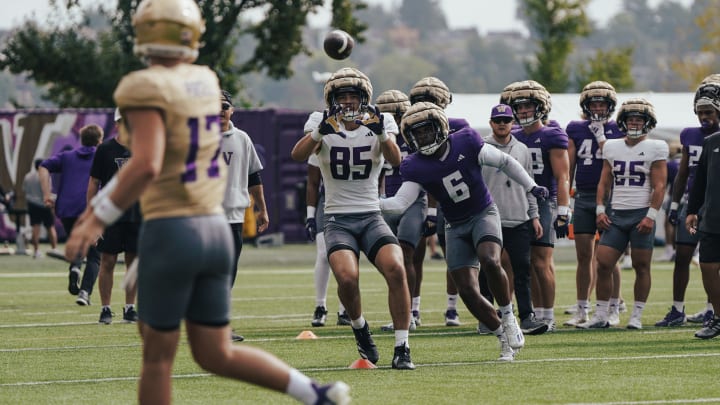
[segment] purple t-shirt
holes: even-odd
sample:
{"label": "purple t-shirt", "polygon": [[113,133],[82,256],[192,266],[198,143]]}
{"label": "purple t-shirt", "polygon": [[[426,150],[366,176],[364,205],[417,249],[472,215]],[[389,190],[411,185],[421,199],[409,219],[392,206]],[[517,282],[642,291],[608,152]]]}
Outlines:
{"label": "purple t-shirt", "polygon": [[449,135],[448,145],[449,151],[443,160],[417,153],[408,156],[401,164],[400,171],[404,181],[411,181],[419,184],[439,202],[445,218],[449,222],[459,222],[479,213],[492,204],[493,200],[482,178],[482,168],[478,163],[478,156],[484,143],[480,135],[470,127],[464,127]]}
{"label": "purple t-shirt", "polygon": [[[581,121],[571,121],[567,126],[566,131],[568,138],[574,142],[576,151],[576,158],[575,177],[576,189],[580,191],[595,192],[600,179],[603,164],[602,153],[596,140],[589,128],[591,121],[585,120]],[[624,135],[619,129],[615,121],[610,121],[604,125],[604,133],[607,139],[615,139],[624,137]]]}
{"label": "purple t-shirt", "polygon": [[688,176],[686,188],[683,192],[687,194],[691,190],[695,177],[698,163],[703,147],[702,148],[703,142],[706,136],[712,134],[712,132],[705,133],[701,127],[684,128],[680,134],[680,141],[684,150],[688,156]]}
{"label": "purple t-shirt", "polygon": [[69,218],[78,217],[86,209],[86,199],[89,176],[96,147],[81,146],[80,148],[62,152],[42,162],[41,166],[45,167],[50,173],[61,173],[60,184],[57,185],[57,199],[55,205],[56,215],[60,218]]}
{"label": "purple t-shirt", "polygon": [[556,180],[553,174],[550,158],[550,149],[568,149],[568,136],[562,128],[553,126],[543,126],[540,130],[528,135],[521,129],[511,132],[517,139],[528,147],[532,160],[534,180],[537,184],[548,188],[551,197],[555,199],[557,195],[557,185]]}

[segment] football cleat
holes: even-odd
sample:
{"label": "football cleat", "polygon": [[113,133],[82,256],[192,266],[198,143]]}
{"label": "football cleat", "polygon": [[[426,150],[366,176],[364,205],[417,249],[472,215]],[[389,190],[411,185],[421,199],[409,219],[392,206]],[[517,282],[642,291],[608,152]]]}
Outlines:
{"label": "football cleat", "polygon": [[77,295],[76,304],[82,306],[87,306],[91,305],[89,297],[89,294],[84,290],[80,290],[78,294]]}
{"label": "football cleat", "polygon": [[317,385],[317,383],[312,382],[312,387],[316,394],[317,398],[313,405],[347,405],[351,403],[350,388],[346,383],[338,381],[337,382],[325,385]]}
{"label": "football cleat", "polygon": [[631,316],[629,320],[627,325],[627,329],[634,330],[639,330],[643,328],[641,320],[639,316]]}
{"label": "football cleat", "polygon": [[123,309],[123,318],[124,322],[129,323],[134,323],[138,321],[138,314],[133,305],[132,307]]}
{"label": "football cleat", "polygon": [[595,313],[589,321],[576,325],[576,328],[583,329],[596,329],[609,328],[610,325],[607,319],[604,318]]}
{"label": "football cleat", "polygon": [[361,357],[368,360],[374,364],[376,364],[379,359],[379,354],[370,332],[367,321],[365,324],[361,329],[352,328],[356,341],[358,353],[359,353]]}
{"label": "football cleat", "polygon": [[322,306],[317,306],[315,309],[313,317],[311,324],[314,327],[320,327],[325,325],[327,317],[327,310]]}
{"label": "football cleat", "polygon": [[508,314],[502,317],[501,322],[510,347],[514,349],[519,349],[523,347],[525,342],[524,336],[517,322],[517,320],[512,314]]}
{"label": "football cleat", "polygon": [[536,319],[534,314],[532,313],[520,322],[520,327],[523,333],[527,335],[539,335],[544,333],[548,331],[549,325],[542,321]]}
{"label": "football cleat", "polygon": [[417,367],[413,363],[410,356],[410,350],[408,346],[404,344],[400,346],[396,346],[394,349],[394,354],[392,362],[392,369],[409,370],[413,370]]}
{"label": "football cleat", "polygon": [[667,327],[682,326],[685,322],[686,319],[684,311],[678,311],[673,304],[670,309],[670,310],[663,319],[655,323],[655,327]]}
{"label": "football cleat", "polygon": [[458,313],[456,309],[449,309],[444,314],[445,318],[445,322],[446,326],[457,326],[461,325],[461,324]]}
{"label": "football cleat", "polygon": [[78,267],[72,267],[69,272],[68,290],[70,294],[74,295],[78,295],[80,291],[80,280],[81,272]]}
{"label": "football cleat", "polygon": [[501,351],[498,361],[503,361],[510,362],[514,360],[516,352],[509,344],[507,340],[506,336],[502,335],[497,337],[500,345]]}
{"label": "football cleat", "polygon": [[720,335],[720,318],[713,318],[706,327],[703,328],[694,334],[695,337],[703,339],[710,339]]}
{"label": "football cleat", "polygon": [[338,314],[337,325],[346,326],[347,326],[351,325],[351,321],[349,315],[345,312],[340,313],[339,311]]}
{"label": "football cleat", "polygon": [[112,322],[113,314],[110,308],[106,307],[101,310],[101,313],[98,322],[102,324],[111,324]]}

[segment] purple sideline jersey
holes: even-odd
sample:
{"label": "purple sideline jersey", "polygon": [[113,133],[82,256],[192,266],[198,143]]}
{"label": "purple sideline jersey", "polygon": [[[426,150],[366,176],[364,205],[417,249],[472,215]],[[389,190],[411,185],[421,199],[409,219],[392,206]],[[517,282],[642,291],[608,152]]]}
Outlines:
{"label": "purple sideline jersey", "polygon": [[96,147],[82,146],[69,151],[62,152],[42,162],[41,166],[45,167],[50,173],[61,173],[60,182],[57,186],[57,197],[55,209],[58,218],[70,218],[80,216],[86,207],[86,199],[87,189],[92,163]]}
{"label": "purple sideline jersey", "polygon": [[685,195],[689,193],[692,187],[696,173],[698,163],[703,147],[702,148],[703,142],[706,136],[711,134],[715,131],[706,132],[705,133],[701,127],[693,127],[683,129],[680,134],[680,141],[684,150],[688,156],[688,176],[686,188],[684,191]]}
{"label": "purple sideline jersey", "polygon": [[539,130],[527,136],[522,129],[511,132],[518,140],[527,146],[531,154],[534,179],[537,184],[548,188],[551,197],[555,199],[557,195],[557,183],[552,171],[550,156],[550,149],[568,149],[568,136],[562,128],[551,126],[544,126]]}
{"label": "purple sideline jersey", "polygon": [[[580,121],[572,121],[567,125],[566,132],[569,139],[573,140],[576,150],[576,164],[575,179],[576,187],[577,191],[595,192],[599,182],[603,165],[602,152],[593,134],[589,128],[591,121],[587,120]],[[615,121],[609,121],[604,126],[604,133],[607,139],[615,139],[624,137],[624,135],[619,129]]]}
{"label": "purple sideline jersey", "polygon": [[464,127],[449,135],[448,140],[449,151],[443,160],[417,153],[408,156],[401,164],[400,170],[404,181],[411,181],[419,184],[438,201],[445,217],[448,222],[458,222],[480,213],[494,202],[482,178],[482,168],[478,163],[478,156],[484,144],[483,140],[477,132],[469,127]]}

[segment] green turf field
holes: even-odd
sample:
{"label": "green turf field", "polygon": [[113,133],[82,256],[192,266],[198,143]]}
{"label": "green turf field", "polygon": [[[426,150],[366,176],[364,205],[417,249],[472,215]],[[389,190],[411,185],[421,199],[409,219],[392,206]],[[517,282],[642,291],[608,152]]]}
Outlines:
{"label": "green turf field", "polygon": [[[314,245],[291,245],[280,248],[258,249],[249,246],[244,249],[236,287],[233,292],[233,327],[247,338],[241,345],[252,345],[266,349],[320,381],[344,380],[351,386],[355,404],[525,404],[534,403],[557,404],[581,403],[604,404],[719,403],[720,338],[703,342],[692,337],[698,325],[667,329],[650,326],[664,316],[671,302],[671,264],[657,261],[653,265],[653,286],[643,318],[645,329],[633,332],[621,328],[597,331],[582,331],[560,326],[568,317],[562,310],[575,302],[574,253],[571,247],[558,248],[556,317],[559,325],[557,333],[526,337],[526,345],[512,364],[495,362],[499,354],[496,337],[475,335],[476,323],[460,304],[461,327],[445,328],[443,317],[446,302],[444,269],[439,261],[426,261],[421,310],[422,325],[411,337],[411,350],[417,371],[391,371],[393,334],[378,331],[380,326],[390,321],[385,284],[380,275],[363,260],[361,286],[364,310],[381,353],[378,370],[352,370],[347,367],[358,357],[350,328],[335,326],[337,302],[333,280],[329,296],[330,326],[314,329],[309,325],[314,307],[313,273]],[[98,290],[92,294],[92,307],[78,307],[67,291],[66,267],[62,262],[48,258],[38,259],[22,256],[0,256],[0,404],[129,404],[135,402],[141,348],[136,326],[117,321],[111,325],[97,324],[100,310]],[[274,404],[295,403],[286,396],[209,375],[194,364],[184,338],[174,367],[174,402],[178,404]],[[687,313],[695,313],[705,305],[699,270],[693,266],[686,302]],[[123,271],[117,271],[112,308],[120,320],[124,297],[119,286]],[[632,304],[633,271],[623,271],[623,297]],[[311,329],[319,338],[315,340],[296,340],[298,333]],[[621,327],[626,324],[629,314],[621,314]]]}

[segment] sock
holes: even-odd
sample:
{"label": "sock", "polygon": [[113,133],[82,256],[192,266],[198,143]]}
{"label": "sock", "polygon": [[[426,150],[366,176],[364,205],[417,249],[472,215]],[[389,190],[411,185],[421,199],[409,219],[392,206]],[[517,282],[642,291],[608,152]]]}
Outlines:
{"label": "sock", "polygon": [[411,310],[414,311],[418,311],[419,313],[420,304],[420,300],[421,300],[420,296],[418,296],[412,298],[412,303]]}
{"label": "sock", "polygon": [[555,319],[554,314],[554,308],[552,307],[548,308],[545,308],[545,315],[544,319],[550,320],[554,320]]}
{"label": "sock", "polygon": [[110,309],[110,305],[103,305],[101,309],[101,310]]}
{"label": "sock", "polygon": [[503,318],[506,318],[504,317],[508,316],[514,317],[513,311],[513,307],[512,303],[509,304],[504,306],[500,306],[499,309],[501,313]]}
{"label": "sock", "polygon": [[397,347],[403,345],[407,346],[409,349],[409,331],[407,330],[395,330],[394,335],[395,333],[395,347]]}
{"label": "sock", "polygon": [[458,294],[448,294],[447,297],[447,309],[456,309],[457,307],[458,298],[459,298]]}
{"label": "sock", "polygon": [[296,369],[290,369],[289,374],[289,382],[286,391],[287,394],[301,402],[307,404],[311,404],[317,401],[317,395],[313,387],[311,379]]}
{"label": "sock", "polygon": [[344,314],[346,312],[346,308],[344,306],[341,302],[339,302],[338,307],[338,313],[340,314]]}
{"label": "sock", "polygon": [[609,311],[607,312],[619,312],[619,298],[610,298],[609,303]]}
{"label": "sock", "polygon": [[608,317],[608,305],[609,307],[608,301],[604,301],[598,300],[596,302],[596,315],[602,319],[607,319]]}
{"label": "sock", "polygon": [[712,304],[713,303],[708,302],[706,305],[706,311],[710,311],[714,312],[714,308]]}
{"label": "sock", "polygon": [[364,326],[366,322],[366,321],[362,315],[361,314],[359,318],[355,320],[351,320],[351,324],[354,329],[362,329]]}
{"label": "sock", "polygon": [[644,309],[646,303],[644,302],[635,301],[633,310],[632,315],[631,317],[640,318]]}
{"label": "sock", "polygon": [[577,300],[577,304],[579,309],[583,310],[587,313],[588,312],[590,303],[589,300]]}
{"label": "sock", "polygon": [[541,307],[536,307],[535,309],[536,317],[541,320],[546,319],[545,312],[545,308]]}
{"label": "sock", "polygon": [[684,302],[682,301],[673,301],[673,305],[677,311],[682,312],[684,312]]}
{"label": "sock", "polygon": [[[134,309],[134,304],[126,304],[125,307],[125,311],[127,311],[131,309]],[[108,307],[109,309],[109,306]]]}
{"label": "sock", "polygon": [[314,283],[316,295],[316,306],[326,307],[326,298],[331,270],[328,261],[323,232],[316,235],[316,253],[314,275]]}

